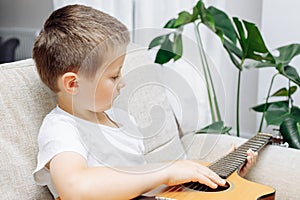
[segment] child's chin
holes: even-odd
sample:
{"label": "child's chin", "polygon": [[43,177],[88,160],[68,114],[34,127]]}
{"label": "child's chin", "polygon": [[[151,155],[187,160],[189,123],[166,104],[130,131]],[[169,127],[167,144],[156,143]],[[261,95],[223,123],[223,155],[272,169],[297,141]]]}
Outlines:
{"label": "child's chin", "polygon": [[119,97],[120,94],[116,94],[115,96],[114,94],[111,104],[113,104],[115,100]]}
{"label": "child's chin", "polygon": [[107,110],[111,109],[112,105],[113,104],[108,104],[104,106],[101,106],[101,108],[99,107],[100,108],[95,108],[91,110],[92,112],[97,113],[103,112]]}
{"label": "child's chin", "polygon": [[112,108],[112,104],[110,104],[106,106],[105,109],[106,110],[108,110]]}
{"label": "child's chin", "polygon": [[120,93],[116,93],[113,97],[113,101],[114,100],[118,97],[119,97]]}

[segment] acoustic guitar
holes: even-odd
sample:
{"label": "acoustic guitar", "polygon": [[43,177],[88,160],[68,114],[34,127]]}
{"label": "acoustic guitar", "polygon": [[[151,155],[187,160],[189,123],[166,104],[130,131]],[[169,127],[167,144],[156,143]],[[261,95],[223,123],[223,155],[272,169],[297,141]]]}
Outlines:
{"label": "acoustic guitar", "polygon": [[240,146],[232,152],[212,163],[207,166],[221,177],[227,180],[225,187],[218,187],[217,189],[213,189],[205,185],[198,182],[191,182],[162,189],[155,197],[140,197],[136,199],[145,199],[168,200],[196,200],[198,199],[209,200],[275,200],[275,190],[268,186],[249,181],[239,176],[238,172],[241,167],[245,162],[247,157],[246,152],[250,148],[254,151],[258,151],[261,149],[273,139],[272,135],[264,133],[259,133]]}

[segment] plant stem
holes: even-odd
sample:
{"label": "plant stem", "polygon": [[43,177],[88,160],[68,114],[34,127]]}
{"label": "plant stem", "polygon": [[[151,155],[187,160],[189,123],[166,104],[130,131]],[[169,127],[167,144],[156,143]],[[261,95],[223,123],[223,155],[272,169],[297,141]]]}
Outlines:
{"label": "plant stem", "polygon": [[198,46],[198,50],[200,55],[200,58],[202,65],[204,73],[205,80],[206,82],[206,86],[208,97],[210,108],[212,120],[212,122],[216,122],[215,113],[213,106],[212,99],[211,95],[210,86],[207,75],[206,68],[203,58],[202,53],[202,49],[200,37],[198,27],[195,23],[194,26],[194,28]]}
{"label": "plant stem", "polygon": [[240,88],[241,78],[241,74],[242,70],[239,69],[238,74],[237,92],[236,107],[236,125],[237,137],[241,136],[240,135],[239,119],[239,112],[240,96]]}
{"label": "plant stem", "polygon": [[261,119],[260,126],[258,132],[261,132],[263,124],[263,119],[264,121],[265,114],[267,107],[268,102],[270,95],[271,91],[274,81],[275,77],[280,73],[275,73],[277,74],[274,74],[271,80],[271,81],[267,95],[263,111],[263,114]]}
{"label": "plant stem", "polygon": [[[216,94],[210,70],[208,65],[207,58],[204,51],[203,44],[201,38],[199,29],[199,25],[202,23],[200,21],[198,24],[194,24],[195,29],[195,33],[199,50],[199,52],[201,59],[202,64],[205,77],[207,86],[209,100],[212,117],[212,121],[214,122],[218,121],[222,121],[218,103]],[[210,89],[212,89],[212,95],[210,90]],[[212,98],[213,95],[213,100]]]}
{"label": "plant stem", "polygon": [[291,97],[291,88],[290,90],[291,86],[291,82],[292,81],[288,80],[288,99],[290,111],[290,113],[293,106],[293,99]]}

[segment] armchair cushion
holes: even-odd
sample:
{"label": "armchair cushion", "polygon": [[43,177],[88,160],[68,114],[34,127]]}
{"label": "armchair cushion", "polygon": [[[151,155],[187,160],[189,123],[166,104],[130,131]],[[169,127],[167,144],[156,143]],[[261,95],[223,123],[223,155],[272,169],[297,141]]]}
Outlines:
{"label": "armchair cushion", "polygon": [[1,126],[0,135],[1,160],[5,163],[0,165],[0,172],[1,176],[0,187],[2,199],[41,199],[48,200],[52,199],[47,189],[36,185],[31,175],[35,167],[36,163],[37,145],[36,146],[38,130],[44,116],[48,112],[56,105],[55,95],[41,83],[36,72],[33,61],[30,59],[8,64],[4,64],[0,66],[0,83],[1,87],[0,100],[0,122]]}

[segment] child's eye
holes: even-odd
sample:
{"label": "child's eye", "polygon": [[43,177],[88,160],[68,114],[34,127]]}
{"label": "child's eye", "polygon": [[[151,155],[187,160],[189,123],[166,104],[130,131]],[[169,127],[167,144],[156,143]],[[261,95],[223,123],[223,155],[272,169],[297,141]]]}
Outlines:
{"label": "child's eye", "polygon": [[116,76],[112,77],[113,80],[115,80],[119,78],[119,76]]}

